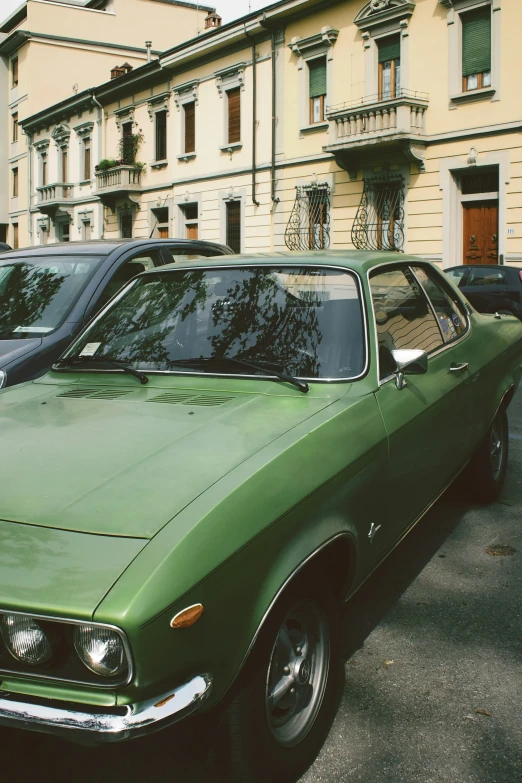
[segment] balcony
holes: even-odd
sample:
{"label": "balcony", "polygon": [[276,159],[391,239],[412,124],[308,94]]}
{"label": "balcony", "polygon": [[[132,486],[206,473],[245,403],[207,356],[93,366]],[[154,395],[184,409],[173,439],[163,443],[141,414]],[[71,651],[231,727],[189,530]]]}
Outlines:
{"label": "balcony", "polygon": [[110,207],[114,213],[115,207],[117,199],[123,199],[138,204],[140,200],[142,169],[131,165],[122,165],[101,171],[95,173],[97,186],[95,193],[104,205]]}
{"label": "balcony", "polygon": [[349,171],[360,168],[360,162],[366,157],[384,152],[400,151],[407,160],[415,162],[420,170],[424,170],[425,149],[426,115],[429,99],[428,94],[401,90],[396,97],[380,101],[378,96],[372,96],[356,102],[327,107],[326,115],[333,131],[333,141],[324,147],[324,151],[332,153],[341,167]]}
{"label": "balcony", "polygon": [[73,187],[70,183],[55,183],[35,188],[38,195],[36,205],[41,213],[55,217],[57,212],[62,208],[65,208],[72,203]]}

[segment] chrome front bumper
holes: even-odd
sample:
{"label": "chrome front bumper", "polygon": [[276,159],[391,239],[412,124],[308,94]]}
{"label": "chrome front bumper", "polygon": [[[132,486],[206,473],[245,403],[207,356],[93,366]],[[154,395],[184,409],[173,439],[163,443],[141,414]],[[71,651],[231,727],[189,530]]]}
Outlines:
{"label": "chrome front bumper", "polygon": [[88,741],[96,743],[121,741],[154,732],[182,719],[195,711],[208,698],[212,685],[211,675],[200,675],[179,687],[156,698],[103,713],[85,712],[55,706],[59,702],[51,702],[47,705],[41,700],[36,703],[18,701],[19,694],[0,694],[0,725],[50,733],[65,736],[73,740]]}

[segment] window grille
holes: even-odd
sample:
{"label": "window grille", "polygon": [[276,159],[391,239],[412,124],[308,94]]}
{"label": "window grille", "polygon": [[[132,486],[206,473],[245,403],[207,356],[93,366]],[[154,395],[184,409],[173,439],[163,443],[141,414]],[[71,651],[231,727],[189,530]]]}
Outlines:
{"label": "window grille", "polygon": [[226,203],[226,244],[236,253],[241,253],[241,205],[240,201],[230,201]]}
{"label": "window grille", "polygon": [[285,233],[285,244],[291,250],[312,250],[327,249],[330,244],[330,188],[325,182],[314,185],[296,187],[296,198]]}
{"label": "window grille", "polygon": [[404,205],[403,178],[399,176],[384,177],[364,179],[364,188],[362,198],[352,228],[352,242],[357,249],[395,251],[402,251],[404,243]]}

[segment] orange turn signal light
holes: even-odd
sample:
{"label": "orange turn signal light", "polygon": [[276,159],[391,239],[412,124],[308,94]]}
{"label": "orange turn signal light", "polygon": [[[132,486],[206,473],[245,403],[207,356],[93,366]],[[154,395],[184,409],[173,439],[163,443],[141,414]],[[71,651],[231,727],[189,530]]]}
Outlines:
{"label": "orange turn signal light", "polygon": [[170,623],[171,627],[178,629],[191,627],[201,616],[203,614],[204,608],[202,604],[198,603],[183,610],[174,616]]}

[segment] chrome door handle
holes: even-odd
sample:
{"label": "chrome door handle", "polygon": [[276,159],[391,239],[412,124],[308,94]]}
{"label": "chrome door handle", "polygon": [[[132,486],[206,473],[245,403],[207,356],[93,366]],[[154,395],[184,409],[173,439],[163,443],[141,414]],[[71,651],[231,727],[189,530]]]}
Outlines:
{"label": "chrome door handle", "polygon": [[453,363],[450,367],[450,372],[459,372],[465,370],[469,367],[469,363]]}

